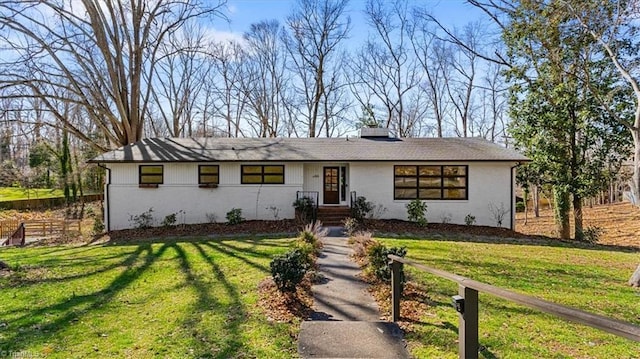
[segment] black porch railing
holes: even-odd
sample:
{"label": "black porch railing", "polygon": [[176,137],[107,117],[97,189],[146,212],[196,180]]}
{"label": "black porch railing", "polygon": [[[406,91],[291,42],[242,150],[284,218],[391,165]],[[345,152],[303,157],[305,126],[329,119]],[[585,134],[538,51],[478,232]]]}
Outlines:
{"label": "black porch railing", "polygon": [[350,194],[350,205],[349,203],[350,208],[353,208],[356,202],[357,198],[357,196],[356,191],[351,191]]}
{"label": "black porch railing", "polygon": [[315,222],[317,218],[318,209],[319,203],[319,192],[317,191],[297,191],[296,194],[296,201],[305,198],[309,199],[312,203],[311,220]]}

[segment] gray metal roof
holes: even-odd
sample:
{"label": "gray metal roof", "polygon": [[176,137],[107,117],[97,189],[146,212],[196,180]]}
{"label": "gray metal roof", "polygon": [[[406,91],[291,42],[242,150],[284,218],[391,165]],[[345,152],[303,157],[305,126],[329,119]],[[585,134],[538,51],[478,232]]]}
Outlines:
{"label": "gray metal roof", "polygon": [[100,155],[89,161],[95,163],[132,162],[220,162],[241,161],[245,162],[276,161],[329,161],[333,162],[344,161],[513,161],[517,162],[528,161],[526,157],[515,151],[478,138],[256,138],[149,138]]}

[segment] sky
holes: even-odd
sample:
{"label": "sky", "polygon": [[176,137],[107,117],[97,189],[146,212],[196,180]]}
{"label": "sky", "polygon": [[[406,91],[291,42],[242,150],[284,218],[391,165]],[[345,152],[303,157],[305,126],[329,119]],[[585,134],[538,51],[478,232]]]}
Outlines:
{"label": "sky", "polygon": [[[248,30],[251,24],[264,20],[278,19],[283,25],[295,4],[296,0],[228,0],[225,12],[229,22],[222,20],[216,20],[214,26],[219,38],[241,38],[243,33]],[[463,0],[409,0],[409,6],[419,6],[430,10],[434,16],[444,24],[450,27],[461,27],[470,22],[483,17],[481,11],[468,4]],[[348,14],[351,18],[352,28],[350,41],[356,43],[366,39],[368,29],[365,21],[363,11],[367,0],[350,0]]]}

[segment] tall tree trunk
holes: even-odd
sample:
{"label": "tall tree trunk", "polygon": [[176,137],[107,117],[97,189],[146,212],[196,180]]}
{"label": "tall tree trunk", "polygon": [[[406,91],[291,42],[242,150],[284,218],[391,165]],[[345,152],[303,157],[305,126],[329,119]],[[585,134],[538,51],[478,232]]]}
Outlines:
{"label": "tall tree trunk", "polygon": [[534,214],[536,218],[539,218],[540,217],[539,198],[539,187],[540,186],[537,185],[533,186],[533,200],[532,198],[534,209]]}
{"label": "tall tree trunk", "polygon": [[555,218],[557,235],[562,239],[570,239],[571,235],[570,228],[569,211],[570,213],[570,195],[568,191],[560,186],[556,186],[553,190],[554,198],[554,214]]}
{"label": "tall tree trunk", "polygon": [[573,197],[574,225],[575,224],[574,232],[574,236],[575,240],[584,240],[583,223],[583,211],[582,209],[583,205],[582,200],[580,196],[574,194]]}
{"label": "tall tree trunk", "polygon": [[523,191],[524,211],[524,224],[525,226],[528,222],[528,207],[529,191],[529,187],[525,187]]}
{"label": "tall tree trunk", "polygon": [[628,283],[632,286],[635,287],[640,287],[640,266],[639,264],[637,268],[631,277]]}
{"label": "tall tree trunk", "polygon": [[[632,203],[636,206],[640,206],[640,132],[637,130],[633,130],[632,134],[634,145],[634,161],[633,163],[634,167],[633,174],[631,182],[631,191]],[[640,107],[640,103],[638,106]]]}

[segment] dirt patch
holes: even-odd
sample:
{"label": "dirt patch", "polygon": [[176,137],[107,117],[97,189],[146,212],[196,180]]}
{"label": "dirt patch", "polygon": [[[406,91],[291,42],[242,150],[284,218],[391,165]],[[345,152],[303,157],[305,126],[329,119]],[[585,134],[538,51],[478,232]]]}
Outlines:
{"label": "dirt patch", "polygon": [[[601,205],[590,207],[585,207],[583,211],[583,223],[585,228],[593,226],[602,228],[604,231],[598,243],[606,245],[633,247],[640,247],[640,208],[632,206],[630,203],[617,203],[615,204]],[[525,225],[525,213],[517,213],[516,218],[516,230],[523,235],[555,237],[556,236],[554,219],[552,210],[545,206],[540,212],[540,217],[536,218],[532,212],[527,213],[527,219]],[[574,225],[573,218],[571,218],[571,226],[573,234]]]}
{"label": "dirt patch", "polygon": [[[406,282],[403,289],[402,299],[400,303],[400,310],[401,316],[398,325],[407,333],[414,331],[415,324],[421,324],[421,317],[426,313],[428,308],[433,302],[429,297],[426,291],[413,282]],[[391,321],[391,291],[390,284],[377,281],[371,283],[368,289],[376,301],[380,310],[381,320]]]}
{"label": "dirt patch", "polygon": [[10,267],[6,262],[0,261],[0,278],[3,277],[8,277],[12,272]]}

